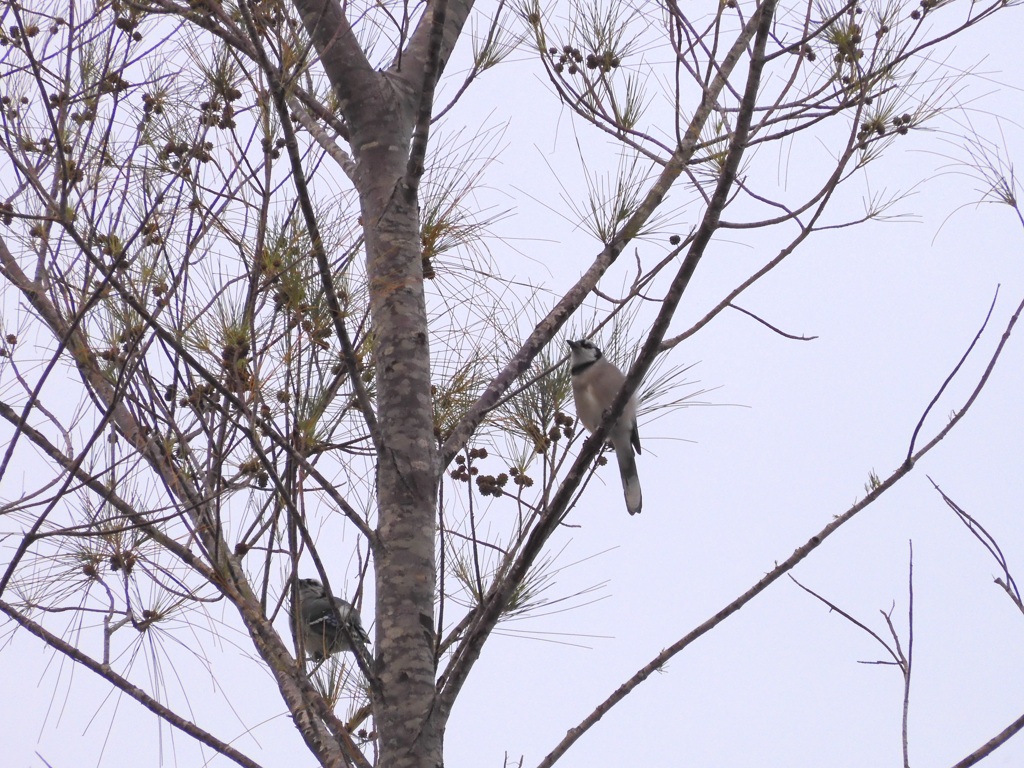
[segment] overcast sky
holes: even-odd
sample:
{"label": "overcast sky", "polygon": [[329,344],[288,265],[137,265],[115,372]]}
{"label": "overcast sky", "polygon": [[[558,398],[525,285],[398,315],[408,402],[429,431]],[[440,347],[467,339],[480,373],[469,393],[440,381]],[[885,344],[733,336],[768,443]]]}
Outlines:
{"label": "overcast sky", "polygon": [[[965,177],[938,173],[957,149],[941,140],[968,113],[980,132],[1005,145],[1010,162],[1024,156],[1020,12],[1013,10],[959,40],[950,68],[979,64],[982,74],[968,79],[971,111],[938,120],[897,144],[839,202],[856,216],[871,193],[918,188],[895,209],[915,217],[901,223],[876,223],[817,235],[737,303],[789,333],[818,337],[812,341],[787,340],[738,312],[729,311],[671,352],[670,364],[687,366],[702,403],[641,423],[644,512],[634,519],[625,514],[614,466],[603,467],[566,528],[551,541],[560,572],[553,596],[598,587],[578,608],[501,625],[455,707],[446,735],[446,768],[536,764],[580,719],[653,656],[719,610],[863,495],[871,471],[883,478],[901,463],[920,415],[975,336],[999,286],[999,299],[985,335],[926,421],[919,445],[932,436],[970,393],[1024,292],[1024,231],[1010,207],[974,204],[980,185]],[[811,554],[792,575],[888,639],[882,612],[888,610],[904,644],[908,637],[908,565],[913,540],[914,660],[910,707],[910,753],[913,766],[951,766],[1024,713],[1024,617],[995,583],[997,565],[932,489],[929,477],[995,535],[1016,577],[1024,581],[1023,329],[1017,330],[981,397],[961,425],[902,482]],[[861,663],[888,659],[877,642],[784,578],[653,676],[579,741],[560,766],[836,767],[900,765],[903,679],[895,667]],[[578,141],[593,167],[615,167],[615,147],[557,106],[536,62],[522,55],[482,79],[450,126],[508,126],[482,198],[514,209],[514,216],[495,226],[494,262],[559,292],[579,276],[601,246],[554,211],[564,210],[559,182],[580,195]],[[11,766],[124,766],[202,763],[189,741],[158,726],[155,717],[8,625],[3,625],[0,672],[8,694],[0,697],[0,734]],[[228,708],[211,674],[208,697],[188,698],[195,720],[266,765],[312,765],[267,674],[261,671],[232,617],[226,616],[224,649],[208,652],[231,699]],[[780,242],[724,233],[708,248],[672,329],[682,331],[775,252]],[[630,248],[601,286],[613,292],[629,272],[634,251],[643,259],[661,258],[670,228]],[[176,644],[189,641],[183,632],[160,669],[202,680],[202,665]],[[794,156],[778,159],[780,185],[796,188],[810,171]],[[1018,736],[983,765],[1024,766],[1024,737]],[[700,211],[683,190],[673,202],[679,234],[685,234]],[[345,584],[347,560],[330,569]],[[168,696],[180,699],[177,682],[168,679]],[[5,479],[2,497],[15,494]]]}

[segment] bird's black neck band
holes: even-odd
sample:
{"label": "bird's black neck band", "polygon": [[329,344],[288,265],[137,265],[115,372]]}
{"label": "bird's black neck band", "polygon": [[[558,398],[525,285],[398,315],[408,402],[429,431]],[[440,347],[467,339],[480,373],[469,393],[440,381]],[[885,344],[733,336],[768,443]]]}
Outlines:
{"label": "bird's black neck band", "polygon": [[596,363],[599,358],[576,365],[571,368],[571,374],[575,375],[584,371]]}

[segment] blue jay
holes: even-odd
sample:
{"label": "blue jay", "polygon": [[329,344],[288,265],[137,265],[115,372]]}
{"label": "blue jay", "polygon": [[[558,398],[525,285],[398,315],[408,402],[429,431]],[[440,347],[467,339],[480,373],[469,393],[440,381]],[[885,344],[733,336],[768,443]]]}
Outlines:
{"label": "blue jay", "polygon": [[302,634],[302,643],[306,652],[319,662],[332,654],[344,651],[355,651],[354,642],[363,645],[369,642],[369,638],[363,628],[359,614],[350,603],[338,597],[331,599],[322,584],[317,579],[298,579],[297,584],[298,607],[292,606],[289,612],[292,632],[296,634],[295,622],[297,614]]}
{"label": "blue jay", "polygon": [[[625,376],[614,364],[605,359],[601,350],[589,340],[568,341],[571,352],[571,380],[577,415],[582,424],[591,432],[596,430],[625,381]],[[615,452],[622,482],[627,509],[631,515],[641,513],[642,497],[633,451],[640,455],[641,449],[636,420],[636,397],[630,397],[617,421],[608,429],[608,439]]]}

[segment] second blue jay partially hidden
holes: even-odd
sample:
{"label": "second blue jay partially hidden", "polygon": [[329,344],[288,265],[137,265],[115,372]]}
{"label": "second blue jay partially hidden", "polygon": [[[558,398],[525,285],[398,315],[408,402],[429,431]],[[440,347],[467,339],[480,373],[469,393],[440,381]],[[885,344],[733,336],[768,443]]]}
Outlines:
{"label": "second blue jay partially hidden", "polygon": [[370,640],[363,628],[359,614],[351,604],[339,597],[330,598],[322,584],[317,579],[299,579],[296,586],[298,606],[291,606],[290,621],[293,634],[296,634],[295,621],[297,615],[302,634],[302,644],[306,652],[319,662],[331,655],[345,651],[355,651],[353,643],[364,645]]}
{"label": "second blue jay partially hidden", "polygon": [[[625,376],[615,365],[607,360],[600,349],[588,340],[568,341],[571,352],[571,381],[578,418],[591,433],[597,429],[625,381]],[[640,454],[641,450],[636,418],[636,397],[630,397],[617,421],[608,428],[608,439],[615,451],[628,512],[632,515],[640,513],[642,505],[642,496],[633,452]]]}

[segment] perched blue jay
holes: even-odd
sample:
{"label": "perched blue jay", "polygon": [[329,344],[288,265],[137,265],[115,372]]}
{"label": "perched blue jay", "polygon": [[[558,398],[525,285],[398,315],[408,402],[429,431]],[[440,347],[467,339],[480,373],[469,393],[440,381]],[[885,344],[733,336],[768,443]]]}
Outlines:
{"label": "perched blue jay", "polygon": [[338,597],[330,598],[322,584],[317,579],[298,579],[297,584],[298,610],[293,606],[289,613],[292,632],[296,634],[295,622],[297,614],[305,651],[317,661],[339,652],[355,650],[354,643],[363,645],[369,642],[369,638],[363,628],[359,614],[350,603]]}
{"label": "perched blue jay", "polygon": [[[571,352],[571,380],[577,415],[582,424],[591,432],[596,430],[625,381],[625,376],[615,365],[607,360],[600,349],[588,340],[568,341]],[[642,497],[633,451],[640,455],[641,449],[637,426],[635,397],[630,397],[617,421],[608,429],[608,440],[614,449],[619,467],[627,509],[631,515],[641,513]]]}

